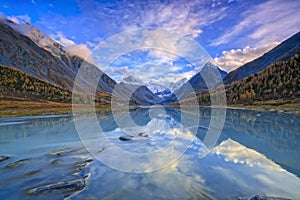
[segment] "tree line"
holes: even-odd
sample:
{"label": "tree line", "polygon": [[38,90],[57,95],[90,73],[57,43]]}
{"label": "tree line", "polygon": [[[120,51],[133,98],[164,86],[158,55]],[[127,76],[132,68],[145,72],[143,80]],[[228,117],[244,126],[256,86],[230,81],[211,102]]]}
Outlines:
{"label": "tree line", "polygon": [[[225,86],[227,104],[251,104],[255,102],[260,102],[268,100],[287,100],[300,97],[300,54],[296,54],[286,61],[279,61],[270,65],[265,69],[257,73],[251,75],[240,80],[234,82]],[[197,94],[197,100],[200,105],[210,105],[211,99],[210,100],[211,95],[218,95],[219,90],[216,87],[210,95],[208,91],[204,91]],[[192,102],[192,99],[185,99],[181,101],[188,102]]]}
{"label": "tree line", "polygon": [[[30,100],[37,101],[44,100],[56,102],[72,102],[72,91],[49,83],[16,69],[2,65],[0,65],[0,99],[16,99],[21,98],[25,100]],[[105,105],[109,104],[111,99],[111,95],[109,94],[97,92],[95,96],[95,102],[98,104]],[[91,98],[94,98],[90,95],[87,95],[75,92],[73,97],[76,98],[76,101],[81,103],[90,102]]]}

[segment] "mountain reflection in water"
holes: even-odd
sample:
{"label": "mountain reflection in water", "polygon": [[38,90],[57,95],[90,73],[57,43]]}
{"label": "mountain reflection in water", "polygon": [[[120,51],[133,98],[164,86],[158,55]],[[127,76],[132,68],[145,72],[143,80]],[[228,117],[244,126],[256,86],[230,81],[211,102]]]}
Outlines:
{"label": "mountain reflection in water", "polygon": [[[211,108],[200,108],[200,120],[194,118],[193,109],[177,110],[166,107],[163,114],[150,108],[139,108],[130,110],[130,117],[140,128],[135,130],[132,126],[119,128],[115,118],[127,117],[120,111],[114,116],[109,112],[97,114],[100,125],[104,133],[113,143],[128,151],[145,153],[158,150],[168,145],[170,141],[175,140],[178,145],[185,143],[190,144],[184,154],[169,165],[162,169],[149,173],[127,173],[110,168],[98,161],[84,148],[76,131],[72,116],[25,117],[11,118],[1,118],[0,123],[0,199],[6,199],[19,198],[23,199],[38,198],[56,199],[70,197],[74,199],[83,199],[87,198],[133,199],[233,199],[240,197],[250,198],[258,194],[296,199],[300,197],[300,137],[299,116],[288,114],[229,109],[227,111],[225,125],[215,147],[204,158],[202,154],[205,149],[202,142],[207,133],[211,116]],[[130,164],[122,156],[108,154],[110,146],[100,142],[97,146],[98,154],[108,158],[117,158],[120,163]],[[123,128],[126,133],[145,132],[148,136],[139,138],[138,133],[133,136],[139,139],[121,142],[118,138],[124,134]],[[178,138],[173,129],[196,133],[196,137],[187,136],[183,138]],[[146,132],[162,125],[161,132]],[[79,119],[88,121],[90,115],[81,115]],[[155,162],[164,162],[164,157],[158,158]],[[150,167],[156,163],[148,163],[145,167]],[[182,123],[182,117],[187,119]],[[193,126],[197,122],[199,126]]]}

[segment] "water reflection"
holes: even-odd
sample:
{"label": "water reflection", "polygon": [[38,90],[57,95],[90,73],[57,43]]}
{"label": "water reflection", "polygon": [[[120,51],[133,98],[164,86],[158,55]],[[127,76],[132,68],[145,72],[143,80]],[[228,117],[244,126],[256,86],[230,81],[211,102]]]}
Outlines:
{"label": "water reflection", "polygon": [[[157,112],[147,108],[137,108],[130,111],[131,120],[138,125],[141,129],[129,129],[132,127],[119,127],[116,117],[121,118],[127,116],[121,111],[114,117],[111,112],[98,113],[99,124],[112,142],[127,151],[143,153],[164,147],[172,141],[176,141],[175,145],[183,145],[187,142],[191,143],[183,156],[160,170],[150,173],[142,174],[126,173],[114,170],[95,160],[85,149],[79,139],[71,116],[62,116],[42,118],[3,118],[0,122],[0,155],[10,158],[0,157],[0,199],[14,198],[29,199],[33,197],[53,199],[69,197],[76,199],[101,199],[105,198],[114,199],[175,199],[235,199],[239,197],[250,198],[257,194],[297,199],[300,195],[298,188],[300,188],[300,161],[299,116],[266,112],[260,112],[228,109],[225,126],[215,148],[203,158],[203,151],[205,147],[202,142],[207,134],[209,127],[211,115],[211,108],[200,108],[200,120],[196,119],[192,109],[185,109],[181,112],[167,107],[164,113]],[[117,158],[120,165],[133,165],[120,155],[113,155],[107,150],[112,147],[105,143],[97,142],[97,153],[108,159]],[[131,133],[138,139],[126,142],[118,140],[120,135],[124,134],[123,128],[126,133]],[[166,157],[162,156],[148,162],[142,166],[146,168],[157,163],[165,162]],[[53,188],[62,182],[69,188],[50,190],[49,185]],[[137,132],[147,132],[148,138],[139,138]],[[72,181],[78,181],[83,184],[78,188],[71,186]],[[165,125],[157,131],[153,131],[161,121]],[[89,114],[79,116],[82,121],[88,120]],[[174,136],[174,131],[184,130],[184,134]],[[187,132],[196,132],[196,138]],[[177,149],[173,147],[172,152],[176,153]],[[189,119],[182,122],[182,118]],[[33,193],[29,191],[41,191]],[[48,188],[47,192],[42,191]]]}

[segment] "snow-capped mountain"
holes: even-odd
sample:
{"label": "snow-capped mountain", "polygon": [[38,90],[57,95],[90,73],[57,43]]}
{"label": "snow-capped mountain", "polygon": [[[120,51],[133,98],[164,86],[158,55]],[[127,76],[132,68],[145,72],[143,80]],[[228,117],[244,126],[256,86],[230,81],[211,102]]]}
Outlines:
{"label": "snow-capped mountain", "polygon": [[166,87],[160,84],[156,83],[152,81],[151,81],[146,85],[153,93],[162,98],[171,94],[171,90],[170,90]]}
{"label": "snow-capped mountain", "polygon": [[[169,98],[165,98],[163,103],[168,103],[177,101],[182,99],[188,96],[190,93],[195,92],[199,92],[209,89],[207,88],[212,88],[216,86],[220,79],[224,79],[224,78],[227,74],[227,73],[216,66],[209,62],[203,66],[203,67],[200,72],[196,73],[189,81],[180,80],[181,86],[179,87],[180,84],[178,84],[177,88],[172,94]],[[209,77],[209,79],[212,82],[206,83],[203,77],[201,76]]]}
{"label": "snow-capped mountain", "polygon": [[115,87],[114,92],[117,95],[125,99],[129,99],[134,101],[142,105],[151,105],[155,104],[160,103],[161,99],[160,97],[156,95],[146,86],[145,85],[143,81],[131,75],[130,75],[125,78]]}
{"label": "snow-capped mountain", "polygon": [[179,88],[185,83],[188,81],[186,78],[183,78],[178,81],[174,83],[175,82],[166,82],[165,84],[168,89],[173,92]]}
{"label": "snow-capped mountain", "polygon": [[121,81],[121,82],[133,85],[140,85],[138,86],[146,85],[143,81],[137,78],[132,75],[128,75],[128,76]]}
{"label": "snow-capped mountain", "polygon": [[167,98],[171,96],[173,92],[177,90],[179,88],[185,83],[188,81],[186,78],[183,78],[177,82],[164,82],[163,84],[159,84],[152,81],[150,81],[147,85],[147,86],[153,93],[162,98]]}
{"label": "snow-capped mountain", "polygon": [[165,82],[162,84],[157,83],[153,81],[152,80],[147,83],[132,75],[129,75],[121,81],[123,83],[121,84],[132,85],[144,86],[148,89],[154,94],[161,98],[167,98],[171,96],[173,92],[179,88],[185,83],[187,82],[187,79],[185,78],[182,79],[177,82]]}

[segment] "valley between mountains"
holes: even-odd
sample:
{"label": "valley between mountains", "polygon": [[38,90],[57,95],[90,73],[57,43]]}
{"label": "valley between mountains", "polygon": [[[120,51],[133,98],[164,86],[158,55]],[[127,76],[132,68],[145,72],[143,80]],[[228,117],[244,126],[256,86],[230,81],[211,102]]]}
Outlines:
{"label": "valley between mountains", "polygon": [[[92,64],[88,63],[82,58],[68,53],[64,47],[29,24],[16,24],[10,20],[6,19],[0,22],[0,100],[1,115],[17,115],[55,113],[66,113],[71,112],[72,94],[83,101],[94,97],[81,93],[89,87],[88,83],[82,83],[82,87],[74,91],[73,86],[78,70],[83,63],[87,64],[89,69],[86,73],[85,77],[101,77],[95,92],[95,100],[97,109],[109,109],[112,95],[118,100],[120,106],[129,102],[130,106],[149,106],[158,104],[179,107],[181,102],[189,103],[196,99],[191,99],[191,91],[186,88],[191,86],[196,96],[198,104],[202,106],[210,106],[210,94],[207,89],[218,91],[218,86],[209,89],[200,72],[188,79],[184,78],[178,81],[161,84],[154,82],[145,82],[136,77],[129,75],[118,83],[105,73]],[[237,107],[293,108],[297,113],[300,106],[300,66],[300,31],[262,56],[228,73],[208,61],[201,70],[210,73],[212,68],[217,68],[225,86],[227,105]],[[114,89],[117,84],[119,89],[114,93]]]}

